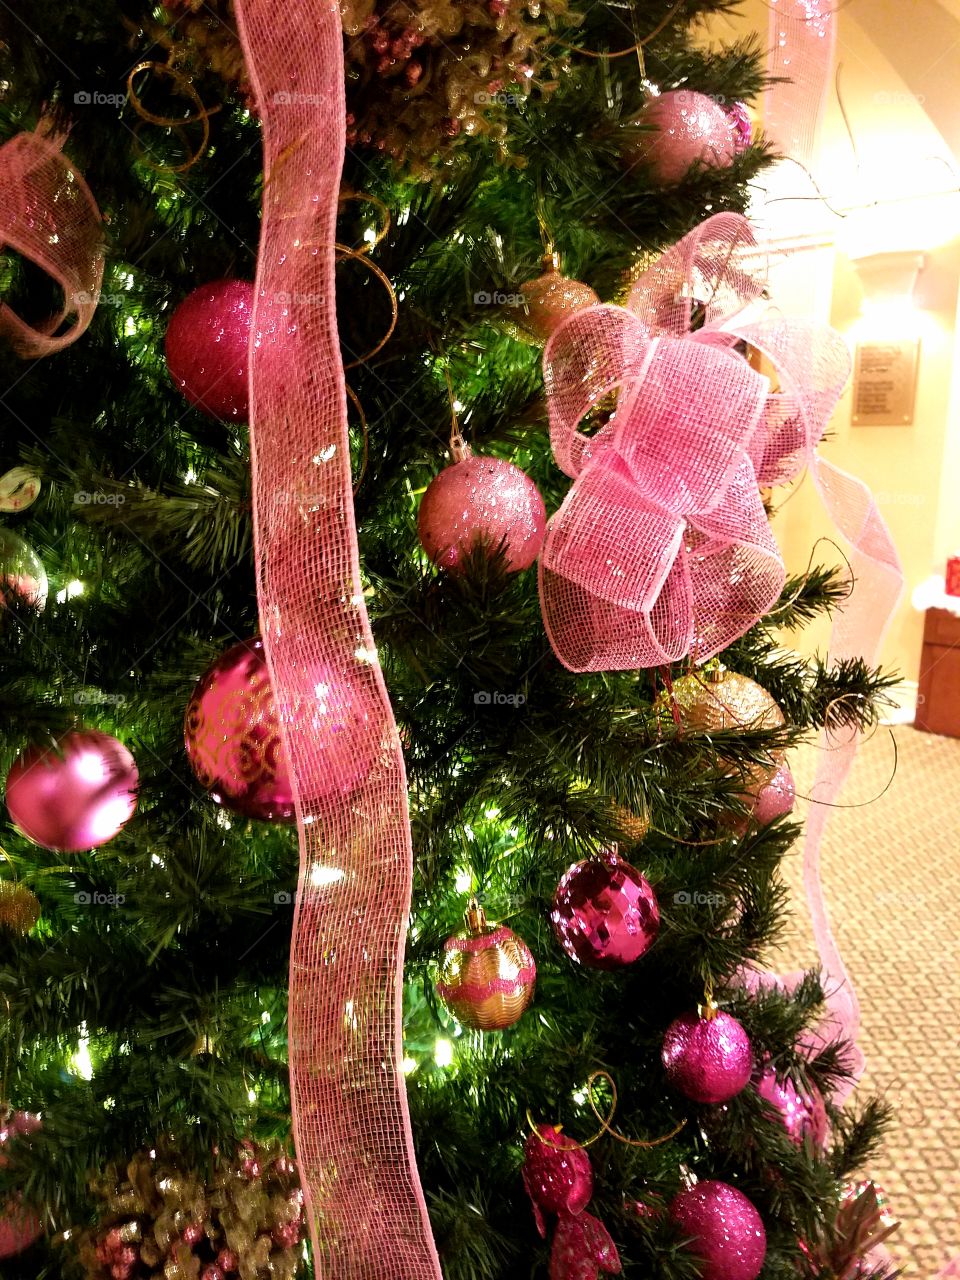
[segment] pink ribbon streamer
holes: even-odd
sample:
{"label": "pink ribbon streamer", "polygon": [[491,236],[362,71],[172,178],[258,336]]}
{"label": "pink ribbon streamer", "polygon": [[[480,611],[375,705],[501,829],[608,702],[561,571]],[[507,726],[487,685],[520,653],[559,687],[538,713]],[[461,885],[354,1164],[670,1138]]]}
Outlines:
{"label": "pink ribbon streamer", "polygon": [[272,0],[237,0],[237,20],[263,127],[265,187],[251,351],[251,441],[258,596],[263,641],[294,785],[301,858],[290,962],[290,1074],[295,1139],[319,1275],[335,1280],[439,1280],[440,1269],[416,1168],[402,1069],[402,962],[413,872],[403,757],[363,602],[352,498],[344,384],[335,315],[334,239],[345,125],[342,37],[337,6],[323,0],[292,0],[280,14]]}
{"label": "pink ribbon streamer", "polygon": [[[647,668],[691,657],[702,662],[729,646],[772,607],[782,590],[786,572],[760,499],[759,486],[778,484],[798,473],[813,453],[849,372],[849,355],[841,337],[826,327],[788,319],[736,327],[730,319],[761,294],[763,285],[746,258],[756,247],[750,225],[739,215],[720,214],[705,221],[659,259],[634,285],[626,307],[596,306],[574,313],[554,334],[543,353],[552,443],[557,462],[576,481],[549,525],[538,565],[542,610],[548,637],[559,660],[572,671]],[[589,411],[614,388],[620,388],[617,409],[609,423],[591,438],[577,431]],[[766,353],[780,376],[780,392],[733,350],[741,339]],[[694,334],[689,328],[694,300],[705,306],[705,325]]]}
{"label": "pink ribbon streamer", "polygon": [[[59,312],[37,327],[23,320],[5,303],[0,303],[0,331],[20,357],[35,358],[52,354],[75,342],[89,326],[97,306],[104,267],[100,211],[84,179],[61,152],[64,137],[48,137],[39,132],[24,132],[12,138],[0,148],[0,248],[9,247],[40,267],[62,287],[65,299]],[[57,333],[70,315],[76,315],[73,323],[64,333]]]}
{"label": "pink ribbon streamer", "polygon": [[832,0],[769,0],[769,31],[768,76],[781,81],[768,87],[765,94],[764,130],[766,137],[785,156],[796,160],[808,168],[813,164],[816,143],[825,103],[836,38],[836,25]]}

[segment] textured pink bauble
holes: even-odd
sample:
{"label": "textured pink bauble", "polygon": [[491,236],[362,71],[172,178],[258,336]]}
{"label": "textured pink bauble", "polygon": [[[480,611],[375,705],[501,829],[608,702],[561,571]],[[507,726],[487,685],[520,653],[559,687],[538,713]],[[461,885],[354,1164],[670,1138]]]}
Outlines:
{"label": "textured pink bauble", "polygon": [[766,1234],[760,1214],[750,1200],[737,1189],[723,1182],[711,1180],[698,1183],[675,1198],[670,1209],[671,1216],[683,1232],[691,1238],[689,1248],[704,1261],[701,1280],[756,1280],[763,1266],[766,1254]]}
{"label": "textured pink bauble", "polygon": [[639,122],[655,130],[649,138],[644,138],[631,158],[642,159],[662,184],[671,185],[682,182],[693,165],[722,168],[729,166],[736,153],[735,127],[722,107],[705,95],[688,90],[667,91],[652,99],[642,112]]}
{"label": "textured pink bauble", "polygon": [[12,821],[25,836],[40,846],[64,852],[74,852],[100,846],[113,838],[134,814],[137,801],[138,771],[133,757],[124,745],[110,735],[94,730],[75,730],[64,734],[52,748],[31,747],[22,753],[11,768],[6,781],[6,802]]}
{"label": "textured pink bauble", "polygon": [[207,284],[193,291],[174,311],[167,330],[165,348],[168,369],[175,383],[190,403],[200,408],[213,417],[224,420],[246,421],[248,416],[248,349],[254,298],[254,284],[241,280],[228,280]]}
{"label": "textured pink bauble", "polygon": [[[186,751],[197,778],[216,802],[248,818],[286,822],[295,820],[291,780],[280,734],[280,724],[260,638],[252,638],[230,648],[212,665],[198,683],[186,708],[184,732]],[[304,682],[310,689],[308,705],[288,709],[288,723],[306,735],[314,759],[309,790],[304,786],[302,799],[305,809],[354,792],[366,778],[376,758],[383,718],[372,692],[318,661]]]}
{"label": "textured pink bauble", "polygon": [[525,473],[510,462],[495,457],[471,456],[446,468],[431,482],[423,496],[418,517],[419,536],[425,551],[434,563],[453,570],[461,566],[466,553],[481,540],[492,549],[503,543],[507,569],[512,572],[528,568],[539,554],[546,528],[546,514],[543,501],[535,485]]}
{"label": "textured pink bauble", "polygon": [[547,1212],[576,1214],[582,1212],[591,1198],[593,1190],[593,1173],[588,1153],[574,1141],[550,1125],[540,1125],[527,1139],[524,1150],[523,1180],[526,1190],[536,1205]]}
{"label": "textured pink bauble", "polygon": [[742,1091],[750,1080],[754,1067],[752,1047],[746,1032],[738,1020],[718,1010],[712,1017],[701,1016],[696,1012],[689,1012],[676,1019],[665,1032],[661,1055],[665,1071],[670,1082],[677,1090],[696,1102],[710,1104],[726,1102]]}
{"label": "textured pink bauble", "polygon": [[659,929],[659,909],[653,889],[640,872],[614,854],[608,853],[599,858],[581,861],[568,869],[557,887],[550,919],[561,946],[572,959],[593,968],[608,970],[633,963],[653,944]]}
{"label": "textured pink bauble", "polygon": [[825,1147],[829,1131],[829,1124],[824,1100],[819,1090],[813,1085],[806,1091],[800,1091],[790,1078],[779,1079],[772,1066],[766,1066],[756,1086],[758,1095],[772,1106],[779,1115],[789,1137],[799,1147],[809,1138],[816,1150]]}
{"label": "textured pink bauble", "polygon": [[790,770],[786,763],[781,763],[771,779],[759,790],[752,816],[757,823],[764,825],[793,811],[795,800],[795,784]]}
{"label": "textured pink bauble", "polygon": [[[17,1196],[7,1201],[0,1209],[0,1260],[12,1257],[24,1251],[42,1235],[43,1229],[40,1218],[31,1208],[24,1206]],[[0,1151],[19,1136],[33,1132],[39,1128],[41,1123],[39,1117],[23,1112],[9,1114],[0,1124]],[[7,1157],[0,1153],[0,1165],[7,1164]]]}

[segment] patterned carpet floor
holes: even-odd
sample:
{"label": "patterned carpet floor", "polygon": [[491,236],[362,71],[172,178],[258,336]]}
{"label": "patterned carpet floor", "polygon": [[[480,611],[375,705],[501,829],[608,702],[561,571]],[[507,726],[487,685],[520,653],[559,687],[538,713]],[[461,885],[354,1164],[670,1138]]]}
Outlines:
{"label": "patterned carpet floor", "polygon": [[[960,961],[957,923],[960,906],[960,742],[901,726],[881,730],[863,745],[840,803],[855,806],[879,796],[873,803],[838,810],[829,824],[824,844],[823,875],[834,931],[862,1006],[861,1044],[868,1062],[860,1093],[881,1094],[894,1104],[898,1118],[883,1153],[868,1172],[886,1190],[891,1209],[903,1224],[889,1247],[906,1276],[933,1280],[951,1259],[960,1258]],[[784,867],[795,901],[794,922],[771,968],[811,967],[814,946],[801,884],[801,849],[799,845]],[[810,746],[792,762],[799,794],[808,795],[817,752]]]}

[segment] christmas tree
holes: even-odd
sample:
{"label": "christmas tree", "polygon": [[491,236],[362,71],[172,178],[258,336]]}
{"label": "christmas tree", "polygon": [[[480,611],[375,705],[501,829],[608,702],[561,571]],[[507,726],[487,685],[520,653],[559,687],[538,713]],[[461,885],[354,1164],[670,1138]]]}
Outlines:
{"label": "christmas tree", "polygon": [[[883,1106],[832,1102],[852,1073],[850,1045],[816,1035],[828,994],[816,968],[794,988],[743,982],[744,968],[768,962],[787,906],[777,867],[798,838],[785,751],[818,728],[869,726],[891,677],[856,660],[802,662],[783,646],[790,629],[845,603],[846,575],[816,567],[786,581],[764,620],[735,628],[718,661],[618,662],[579,660],[589,620],[545,631],[534,560],[571,483],[552,454],[547,421],[565,374],[563,341],[597,300],[627,301],[660,254],[712,215],[743,212],[749,182],[771,158],[745,112],[765,83],[759,42],[706,50],[691,26],[731,2],[379,4],[342,6],[348,142],[338,208],[337,324],[346,375],[361,591],[376,642],[356,660],[383,673],[402,745],[409,795],[413,883],[402,979],[400,1062],[382,1045],[351,1065],[355,1094],[309,1063],[331,1026],[313,1017],[354,956],[403,945],[403,885],[380,920],[375,893],[332,943],[324,915],[351,867],[403,833],[366,797],[396,742],[376,688],[308,654],[309,707],[285,701],[281,645],[300,625],[265,608],[282,562],[323,627],[336,612],[312,591],[316,567],[349,531],[323,497],[328,445],[316,443],[317,492],[295,490],[265,537],[263,489],[284,454],[256,443],[261,488],[252,488],[247,360],[262,205],[284,217],[313,135],[295,131],[263,176],[260,141],[275,110],[312,111],[310,4],[276,11],[291,70],[272,98],[242,50],[264,40],[255,18],[222,2],[34,4],[8,6],[3,35],[3,139],[40,134],[67,154],[71,199],[81,173],[102,212],[103,279],[65,307],[94,316],[85,333],[44,357],[5,325],[2,361],[4,772],[7,781],[0,916],[0,1009],[4,1038],[3,1276],[131,1280],[316,1275],[418,1276],[383,1222],[413,1185],[403,1146],[403,1083],[430,1227],[409,1249],[430,1259],[431,1233],[445,1280],[622,1273],[676,1280],[888,1275],[883,1262],[859,1264],[885,1228],[872,1186],[850,1186],[883,1134]],[[63,306],[64,280],[23,248],[39,222],[55,257],[64,193],[46,207],[6,149],[8,188],[3,300],[34,331]],[[322,396],[327,370],[297,364],[298,334],[330,309],[322,278],[267,301],[254,346],[280,395]],[[353,1047],[394,1016],[390,993],[349,989],[335,1034]],[[714,304],[689,287],[659,298],[663,332],[696,334]],[[293,786],[283,744],[320,762],[314,794]],[[755,378],[764,353],[731,343],[710,358]],[[587,434],[617,423],[613,393],[589,404]],[[322,1257],[312,1259],[298,1178],[303,1179]],[[381,1088],[398,1110],[384,1121],[373,1106]],[[301,1056],[305,1087],[291,1099],[291,1067]],[[298,882],[297,818],[309,859]],[[298,1110],[299,1166],[293,1162],[291,1106]]]}

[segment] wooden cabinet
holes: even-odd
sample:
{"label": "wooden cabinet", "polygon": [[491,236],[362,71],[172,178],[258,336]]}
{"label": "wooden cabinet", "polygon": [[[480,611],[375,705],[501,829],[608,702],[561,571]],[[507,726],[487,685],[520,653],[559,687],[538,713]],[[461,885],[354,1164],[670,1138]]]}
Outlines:
{"label": "wooden cabinet", "polygon": [[918,701],[915,722],[916,729],[954,737],[960,737],[960,616],[944,609],[928,608],[925,614],[925,624],[920,667]]}

